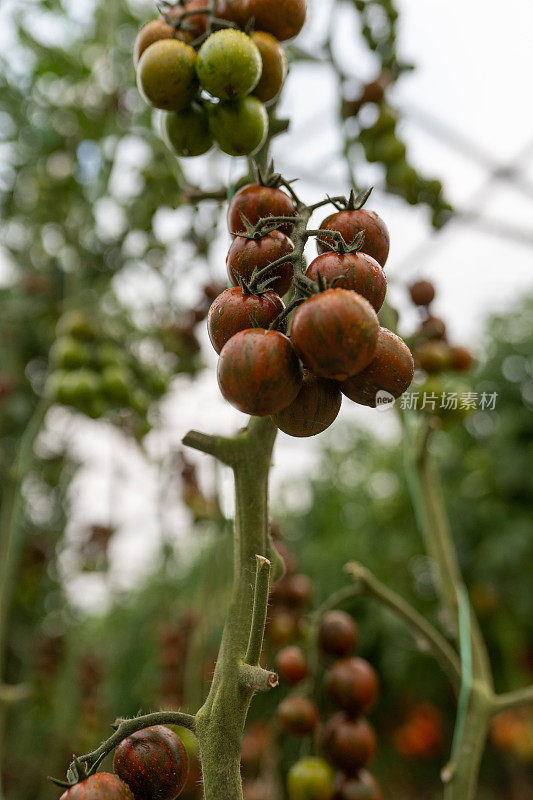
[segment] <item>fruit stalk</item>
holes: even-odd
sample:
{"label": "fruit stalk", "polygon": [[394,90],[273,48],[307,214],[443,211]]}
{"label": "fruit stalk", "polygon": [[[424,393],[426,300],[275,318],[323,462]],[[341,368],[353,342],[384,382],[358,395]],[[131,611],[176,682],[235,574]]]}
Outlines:
{"label": "fruit stalk", "polygon": [[276,675],[257,667],[262,643],[269,583],[268,538],[268,484],[271,456],[277,430],[268,417],[251,417],[247,429],[231,438],[211,437],[193,431],[185,436],[183,443],[214,456],[233,470],[235,483],[234,566],[233,587],[214,675],[208,697],[196,716],[196,732],[200,748],[205,800],[219,800],[224,797],[233,800],[242,800],[240,769],[241,738],[249,706],[255,691],[276,685]]}

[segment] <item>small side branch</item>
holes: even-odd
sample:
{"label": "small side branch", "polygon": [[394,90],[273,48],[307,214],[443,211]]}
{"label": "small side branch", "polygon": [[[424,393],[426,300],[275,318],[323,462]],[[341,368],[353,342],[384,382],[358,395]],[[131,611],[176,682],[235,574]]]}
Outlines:
{"label": "small side branch", "polygon": [[494,700],[494,713],[522,707],[528,705],[533,705],[533,685],[517,690],[498,695]]}
{"label": "small side branch", "polygon": [[241,688],[247,691],[266,691],[276,687],[279,682],[278,675],[274,672],[255,666],[243,663],[240,667],[239,672],[239,681]]}
{"label": "small side branch", "polygon": [[126,737],[142,729],[156,725],[174,724],[184,727],[194,732],[196,723],[196,716],[176,711],[159,711],[129,719],[118,719],[115,723],[116,730],[114,734],[101,744],[99,748],[91,753],[80,756],[78,760],[86,764],[89,768],[100,761],[119,744]]}
{"label": "small side branch", "polygon": [[262,556],[256,555],[257,564],[253,608],[249,639],[246,654],[244,660],[246,665],[257,665],[260,657],[263,641],[267,610],[270,580],[270,573],[271,565],[269,560]]}
{"label": "small side branch", "polygon": [[361,591],[370,596],[392,611],[404,621],[415,636],[425,641],[449,677],[455,691],[459,691],[461,684],[461,665],[458,655],[452,647],[433,625],[429,622],[405,600],[380,582],[372,573],[356,562],[351,562],[344,568],[357,583]]}
{"label": "small side branch", "polygon": [[219,436],[214,436],[194,430],[190,430],[182,439],[183,444],[206,454],[213,456],[223,463],[229,466],[233,465],[235,458],[235,440],[229,439]]}

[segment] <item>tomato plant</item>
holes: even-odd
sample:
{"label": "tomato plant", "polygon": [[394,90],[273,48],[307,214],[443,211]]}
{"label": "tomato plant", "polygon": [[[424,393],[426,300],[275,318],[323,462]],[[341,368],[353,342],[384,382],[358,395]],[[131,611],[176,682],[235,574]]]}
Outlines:
{"label": "tomato plant", "polygon": [[139,61],[137,71],[139,89],[146,102],[159,109],[179,111],[184,109],[196,96],[198,89],[198,83],[195,71],[196,54],[193,48],[183,42],[176,39],[162,39],[153,43],[144,52]]}
{"label": "tomato plant", "polygon": [[290,800],[331,800],[334,788],[334,773],[329,764],[319,757],[308,757],[301,759],[294,764],[289,771],[288,778],[288,791]]}
{"label": "tomato plant", "polygon": [[61,800],[133,800],[133,795],[129,786],[124,782],[117,775],[103,772],[99,773],[98,772],[79,782],[74,784],[61,795]]}
{"label": "tomato plant", "polygon": [[290,405],[272,417],[274,422],[279,429],[288,434],[295,437],[303,437],[314,436],[326,430],[335,420],[340,410],[342,397],[337,384],[333,381],[317,377],[317,376],[305,371],[302,385],[297,396]]}
{"label": "tomato plant", "polygon": [[207,111],[203,105],[193,104],[180,111],[166,114],[163,120],[163,132],[165,140],[169,146],[178,156],[187,157],[199,156],[205,154],[213,145],[213,139],[209,126]]}
{"label": "tomato plant", "polygon": [[326,613],[322,618],[320,625],[318,636],[318,640],[321,648],[327,655],[339,657],[351,655],[355,649],[358,641],[358,629],[356,624],[350,615],[343,611],[339,610],[333,610]]}
{"label": "tomato plant", "polygon": [[[233,284],[237,283],[239,279],[246,282],[250,281],[254,272],[265,269],[276,260],[288,255],[293,251],[293,244],[287,236],[278,230],[274,230],[258,238],[249,238],[245,236],[236,236],[228,252],[226,262],[228,277]],[[291,286],[293,275],[292,263],[288,260],[274,268],[268,274],[268,278],[276,278],[269,283],[269,287],[279,295],[284,295]]]}
{"label": "tomato plant", "polygon": [[211,34],[202,45],[198,53],[196,64],[196,70],[201,86],[214,97],[226,100],[231,100],[244,97],[249,94],[256,85],[261,77],[262,64],[260,53],[252,38],[240,31],[227,28]]}
{"label": "tomato plant", "polygon": [[271,104],[278,96],[286,79],[288,68],[287,58],[283,49],[275,37],[263,31],[255,31],[250,35],[260,54],[262,63],[261,76],[252,93],[267,105]]}
{"label": "tomato plant", "polygon": [[384,302],[387,286],[385,274],[377,261],[365,253],[361,252],[342,253],[326,252],[314,259],[307,269],[306,274],[310,279],[316,281],[319,275],[326,281],[327,285],[351,290],[359,294],[369,301],[377,313]]}
{"label": "tomato plant", "polygon": [[[229,231],[234,235],[245,233],[246,229],[243,217],[253,226],[262,218],[283,216],[284,217],[292,217],[296,215],[296,204],[293,198],[279,188],[258,183],[248,184],[237,191],[228,206],[227,223]],[[289,237],[293,229],[292,223],[284,223],[279,226],[278,230]]]}
{"label": "tomato plant", "polygon": [[215,350],[219,353],[228,340],[238,332],[249,328],[252,321],[257,327],[267,328],[278,316],[284,307],[279,295],[272,291],[268,291],[261,294],[249,294],[240,287],[236,286],[228,289],[221,293],[213,303],[210,309],[207,321],[209,338]]}
{"label": "tomato plant", "polygon": [[268,117],[264,106],[257,97],[248,96],[231,103],[221,102],[209,105],[208,109],[210,129],[213,136],[222,151],[233,156],[249,155],[257,151],[266,138],[268,127]]}
{"label": "tomato plant", "polygon": [[113,763],[114,769],[119,776],[131,789],[135,797],[145,800],[174,800],[180,793],[187,779],[188,767],[188,757],[183,743],[177,734],[164,726],[159,725],[139,730],[121,741],[115,752]]}

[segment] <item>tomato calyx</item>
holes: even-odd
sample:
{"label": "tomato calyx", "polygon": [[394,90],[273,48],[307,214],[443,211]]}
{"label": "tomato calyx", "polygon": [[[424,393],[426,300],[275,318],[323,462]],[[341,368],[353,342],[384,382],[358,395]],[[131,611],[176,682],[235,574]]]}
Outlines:
{"label": "tomato calyx", "polygon": [[252,274],[250,280],[246,281],[242,276],[235,272],[233,273],[238,286],[240,287],[244,295],[251,295],[260,296],[271,291],[271,284],[277,280],[277,276],[270,277],[262,281],[256,279],[259,272],[256,268]]}
{"label": "tomato calyx", "polygon": [[347,244],[340,232],[333,231],[326,236],[324,235],[325,231],[320,230],[321,236],[317,236],[317,241],[331,249],[334,252],[343,255],[361,251],[363,247],[365,238],[365,231],[361,230],[356,236],[351,244]]}
{"label": "tomato calyx", "polygon": [[372,191],[373,187],[370,188],[357,193],[352,189],[348,198],[344,198],[340,199],[336,198],[328,198],[330,201],[338,211],[348,210],[347,211],[359,210],[364,206]]}
{"label": "tomato calyx", "polygon": [[105,751],[91,766],[88,770],[78,757],[74,756],[72,761],[67,771],[67,780],[65,781],[49,776],[49,780],[53,783],[63,788],[70,788],[75,785],[82,782],[95,773],[106,754]]}

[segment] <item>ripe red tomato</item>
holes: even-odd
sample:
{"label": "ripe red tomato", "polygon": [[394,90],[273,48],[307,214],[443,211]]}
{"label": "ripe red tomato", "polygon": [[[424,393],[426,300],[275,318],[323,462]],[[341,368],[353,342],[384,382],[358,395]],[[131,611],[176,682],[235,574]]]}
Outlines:
{"label": "ripe red tomato", "polygon": [[124,739],[116,749],[113,762],[114,770],[130,787],[136,798],[144,800],[174,800],[180,793],[186,781],[188,769],[188,759],[186,750],[179,736],[165,726],[157,725],[139,731]]}
{"label": "ripe red tomato", "polygon": [[349,777],[345,777],[340,785],[338,792],[338,796],[339,800],[383,800],[383,795],[377,782],[373,776],[366,770],[361,770],[357,776]]}
{"label": "ripe red tomato", "polygon": [[60,800],[133,800],[132,789],[116,775],[109,773],[102,772],[97,773],[78,783],[73,785],[62,794]]}
{"label": "ripe red tomato", "polygon": [[310,699],[300,696],[295,695],[289,696],[282,701],[277,710],[277,717],[281,726],[287,733],[297,736],[304,736],[309,734],[315,729],[318,722],[318,710],[315,703]]}
{"label": "ripe red tomato", "polygon": [[135,67],[137,67],[139,61],[144,51],[153,43],[162,39],[166,39],[179,38],[174,28],[167,22],[163,19],[157,19],[149,22],[142,27],[137,35],[134,44],[133,58]]}
{"label": "ripe red tomato", "polygon": [[334,288],[342,288],[352,290],[361,295],[371,303],[377,313],[380,309],[385,298],[387,283],[383,269],[375,259],[363,252],[342,253],[326,252],[313,260],[307,269],[306,275],[316,282],[319,273],[329,286],[335,281]]}
{"label": "ripe red tomato", "polygon": [[[261,270],[278,259],[291,253],[294,248],[292,241],[277,229],[260,238],[254,239],[238,236],[234,240],[228,252],[226,262],[229,280],[236,286],[238,275],[246,282],[250,281],[254,269]],[[278,278],[273,282],[268,287],[281,296],[286,293],[291,286],[293,275],[293,267],[291,262],[287,261],[274,269],[271,275]]]}
{"label": "ripe red tomato", "polygon": [[[262,218],[285,216],[289,217],[296,216],[296,201],[280,189],[262,185],[258,183],[252,183],[241,188],[233,197],[228,207],[227,220],[228,228],[231,234],[235,235],[247,231],[240,215],[244,215],[253,226]],[[289,236],[293,229],[293,224],[279,225],[279,231]]]}
{"label": "ripe red tomato", "polygon": [[327,429],[336,418],[340,409],[342,400],[340,391],[336,383],[327,379],[319,378],[306,371],[300,391],[294,401],[285,409],[272,416],[272,420],[280,430],[294,437],[307,437],[316,435]]}
{"label": "ripe red tomato", "polygon": [[352,715],[365,713],[375,704],[378,694],[378,677],[372,666],[364,659],[353,657],[336,660],[326,673],[324,680],[325,691],[331,701],[340,708]]}
{"label": "ripe red tomato", "polygon": [[289,646],[280,650],[276,657],[276,668],[279,675],[283,680],[292,685],[298,684],[307,677],[308,666],[306,657],[301,649],[296,646]]}
{"label": "ripe red tomato", "polygon": [[378,342],[374,358],[364,370],[342,382],[340,386],[341,390],[347,397],[355,402],[372,407],[376,407],[376,398],[378,391],[385,391],[397,399],[409,386],[414,376],[414,364],[413,357],[409,349],[402,339],[387,329],[382,327],[379,333]]}
{"label": "ripe red tomato", "polygon": [[358,639],[358,627],[350,615],[343,611],[339,610],[333,610],[326,613],[322,619],[319,631],[319,643],[322,650],[329,655],[340,657],[350,655],[355,649]]}
{"label": "ripe red tomato", "polygon": [[[383,268],[388,256],[390,243],[388,230],[384,222],[375,212],[362,209],[351,210],[345,209],[328,216],[320,225],[320,229],[339,231],[347,244],[352,244],[355,238],[362,230],[366,233],[362,247],[362,251],[373,257]],[[317,251],[322,253],[332,249],[328,244],[328,236],[317,239]]]}
{"label": "ripe red tomato", "polygon": [[290,800],[331,800],[334,793],[334,774],[332,768],[324,759],[317,757],[307,757],[301,759],[291,766],[287,778],[287,787]]}
{"label": "ripe red tomato", "polygon": [[281,42],[295,37],[301,30],[305,22],[307,11],[307,5],[306,0],[248,0],[247,5],[248,18],[254,18],[256,28],[272,34]]}
{"label": "ripe red tomato", "polygon": [[412,284],[409,289],[411,299],[414,304],[420,306],[427,306],[431,303],[435,296],[435,288],[434,284],[426,280],[419,280]]}
{"label": "ripe red tomato", "polygon": [[473,357],[471,352],[466,347],[460,346],[453,346],[450,348],[451,360],[451,369],[460,372],[469,370],[473,363]]}
{"label": "ripe red tomato", "polygon": [[223,347],[229,339],[239,331],[248,329],[253,320],[259,327],[267,328],[285,307],[279,296],[272,290],[259,295],[245,293],[241,287],[235,286],[224,291],[215,299],[210,308],[207,319],[208,332],[210,340],[216,352],[220,353]]}
{"label": "ripe red tomato", "polygon": [[340,769],[349,774],[355,774],[373,759],[376,749],[376,734],[366,719],[362,718],[355,720],[349,719],[343,712],[339,712],[329,719],[324,728],[323,735],[323,748],[328,758]]}
{"label": "ripe red tomato", "polygon": [[223,396],[237,408],[245,413],[258,416],[265,416],[275,413],[290,404],[298,393],[302,382],[302,369],[289,339],[278,331],[257,328],[240,331],[228,341],[221,351],[218,367],[218,381]]}
{"label": "ripe red tomato", "polygon": [[306,299],[297,309],[292,320],[291,337],[295,350],[309,370],[320,377],[342,380],[363,370],[373,359],[378,341],[379,323],[374,310],[368,301],[354,292],[344,289],[330,289]]}

